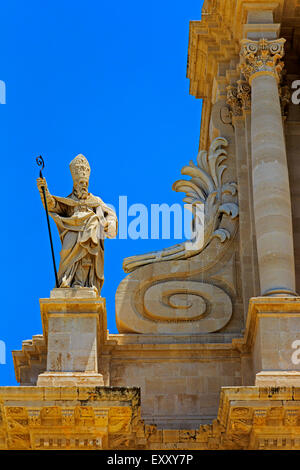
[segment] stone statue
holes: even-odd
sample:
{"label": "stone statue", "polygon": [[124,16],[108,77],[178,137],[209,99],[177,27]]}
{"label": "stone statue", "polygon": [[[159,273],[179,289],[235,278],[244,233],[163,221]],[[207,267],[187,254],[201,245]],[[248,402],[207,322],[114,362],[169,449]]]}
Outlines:
{"label": "stone statue", "polygon": [[73,192],[67,197],[59,197],[50,195],[45,178],[37,178],[37,185],[43,202],[42,188],[44,185],[49,213],[57,225],[62,245],[58,275],[59,288],[82,287],[95,287],[100,295],[104,279],[104,237],[112,238],[116,236],[117,230],[117,218],[115,212],[99,198],[88,192],[88,187],[90,172],[90,167],[86,158],[80,154],[70,162],[70,168],[73,180]]}

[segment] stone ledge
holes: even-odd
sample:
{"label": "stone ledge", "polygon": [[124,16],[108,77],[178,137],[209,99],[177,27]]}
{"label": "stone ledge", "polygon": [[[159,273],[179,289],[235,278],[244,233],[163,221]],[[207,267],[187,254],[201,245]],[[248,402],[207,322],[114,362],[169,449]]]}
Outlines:
{"label": "stone ledge", "polygon": [[103,377],[102,374],[96,373],[74,372],[44,372],[38,376],[37,386],[41,387],[48,386],[58,387],[67,386],[65,387],[74,386],[82,386],[86,387],[88,386],[95,387],[104,385]]}
{"label": "stone ledge", "polygon": [[257,374],[256,373],[256,378],[255,385],[261,387],[300,387],[300,371],[263,371]]}
{"label": "stone ledge", "polygon": [[60,401],[71,400],[76,402],[76,404],[80,404],[80,401],[89,399],[93,402],[111,401],[118,406],[122,406],[117,403],[130,402],[133,406],[140,405],[140,389],[137,387],[103,387],[93,386],[79,387],[71,385],[67,387],[31,386],[0,386],[0,405],[9,402],[11,407],[14,401],[16,406],[20,406],[19,403],[22,402],[22,406],[32,406],[33,402],[48,402],[53,399],[58,407]]}
{"label": "stone ledge", "polygon": [[98,292],[96,288],[91,288],[83,287],[81,288],[54,288],[50,293],[50,298],[53,299],[85,299],[96,298],[100,299]]}

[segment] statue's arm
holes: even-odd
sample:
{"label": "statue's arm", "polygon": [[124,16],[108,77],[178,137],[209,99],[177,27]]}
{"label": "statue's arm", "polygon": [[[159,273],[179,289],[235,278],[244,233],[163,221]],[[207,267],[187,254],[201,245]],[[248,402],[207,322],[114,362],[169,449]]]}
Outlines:
{"label": "statue's arm", "polygon": [[46,182],[45,178],[38,178],[37,181],[38,190],[39,190],[42,202],[45,208],[43,190],[43,186],[45,189],[46,200],[49,212],[50,211],[56,211],[57,207],[57,203],[53,196],[50,193],[47,186],[47,182]]}
{"label": "statue's arm", "polygon": [[97,198],[101,204],[101,212],[103,216],[101,221],[105,235],[105,237],[109,238],[113,238],[116,237],[118,229],[118,222],[116,214],[113,209],[108,206],[99,198]]}
{"label": "statue's arm", "polygon": [[117,217],[114,211],[110,208],[106,206],[105,206],[104,210],[105,220],[107,221],[107,225],[105,229],[104,227],[105,234],[107,238],[112,238],[116,237],[118,229],[118,222]]}

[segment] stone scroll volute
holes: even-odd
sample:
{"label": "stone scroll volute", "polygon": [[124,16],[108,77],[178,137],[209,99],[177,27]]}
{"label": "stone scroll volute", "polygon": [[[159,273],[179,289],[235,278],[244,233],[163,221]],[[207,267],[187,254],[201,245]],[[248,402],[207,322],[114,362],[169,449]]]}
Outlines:
{"label": "stone scroll volute", "polygon": [[187,243],[182,243],[163,250],[124,259],[123,265],[124,271],[130,273],[119,285],[116,295],[116,318],[119,333],[178,334],[212,333],[223,329],[232,317],[236,292],[235,252],[234,247],[238,226],[237,183],[226,178],[228,154],[226,148],[228,144],[226,139],[219,137],[212,142],[208,152],[200,150],[196,164],[192,161],[182,169],[182,174],[191,178],[177,181],[173,186],[173,190],[185,192],[184,202],[194,207],[200,204],[204,206],[204,234],[200,245],[196,241],[197,237]]}

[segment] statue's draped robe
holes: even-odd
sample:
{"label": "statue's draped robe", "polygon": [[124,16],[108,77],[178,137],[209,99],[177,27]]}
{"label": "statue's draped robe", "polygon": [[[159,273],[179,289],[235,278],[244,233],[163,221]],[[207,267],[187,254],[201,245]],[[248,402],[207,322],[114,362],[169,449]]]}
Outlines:
{"label": "statue's draped robe", "polygon": [[[60,253],[60,262],[58,276],[59,287],[71,287],[75,286],[88,287],[96,287],[100,294],[104,279],[104,237],[112,238],[116,236],[117,230],[117,218],[115,212],[110,208],[99,198],[89,193],[87,199],[78,199],[73,193],[67,198],[52,196],[55,202],[55,206],[50,208],[49,213],[57,225],[62,245],[62,249]],[[103,223],[106,219],[108,223],[107,231],[104,232]]]}

